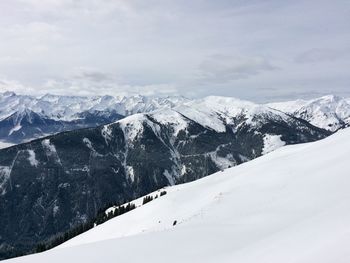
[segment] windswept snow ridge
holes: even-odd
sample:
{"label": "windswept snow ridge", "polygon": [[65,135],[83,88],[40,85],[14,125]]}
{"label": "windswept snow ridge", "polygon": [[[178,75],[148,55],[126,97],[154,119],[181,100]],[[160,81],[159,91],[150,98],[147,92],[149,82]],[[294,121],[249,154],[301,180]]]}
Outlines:
{"label": "windswept snow ridge", "polygon": [[13,146],[13,144],[5,142],[1,142],[0,140],[0,149],[6,148],[12,146]]}
{"label": "windswept snow ridge", "polygon": [[285,145],[285,142],[281,140],[281,136],[279,135],[274,135],[266,134],[264,137],[264,145],[262,154],[266,154],[271,152]]}
{"label": "windswept snow ridge", "polygon": [[350,129],[346,129],[318,142],[285,147],[247,163],[190,183],[167,188],[167,195],[121,216],[115,218],[65,243],[56,249],[39,254],[15,259],[8,261],[17,263],[78,261],[87,262],[137,262],[146,260],[148,262],[234,262],[247,263],[266,262],[273,263],[288,262],[329,263],[350,261],[350,210],[350,196],[349,191],[350,183],[348,159],[350,152]]}

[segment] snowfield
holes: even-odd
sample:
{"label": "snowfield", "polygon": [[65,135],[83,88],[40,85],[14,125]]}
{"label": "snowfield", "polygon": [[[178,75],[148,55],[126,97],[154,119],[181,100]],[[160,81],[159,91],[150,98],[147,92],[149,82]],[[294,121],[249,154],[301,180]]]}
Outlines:
{"label": "snowfield", "polygon": [[[350,150],[350,129],[345,129],[321,141],[306,144],[283,147],[273,152],[251,161],[215,174],[194,182],[167,188],[167,194],[128,213],[113,219],[49,251],[39,254],[13,259],[5,262],[49,263],[62,262],[177,262],[200,262],[279,263],[284,262],[313,263],[346,263],[350,262],[350,166],[349,162]],[[175,219],[178,223],[173,226]]]}
{"label": "snowfield", "polygon": [[11,143],[4,142],[0,141],[0,149],[2,149],[13,146],[13,144]]}

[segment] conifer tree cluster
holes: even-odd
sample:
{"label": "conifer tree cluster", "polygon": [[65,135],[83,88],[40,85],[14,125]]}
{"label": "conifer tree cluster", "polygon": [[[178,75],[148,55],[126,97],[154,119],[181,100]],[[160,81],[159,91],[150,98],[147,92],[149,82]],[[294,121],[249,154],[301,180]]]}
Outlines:
{"label": "conifer tree cluster", "polygon": [[[69,230],[62,234],[59,234],[47,241],[39,243],[36,248],[33,252],[37,253],[42,252],[57,246],[67,241],[72,238],[81,234],[89,230],[95,226],[103,223],[113,218],[128,212],[136,208],[135,204],[129,202],[127,205],[110,204],[105,208],[99,210],[95,218],[85,223],[80,224],[77,226]],[[158,195],[154,196],[150,195],[144,197],[142,203],[143,205],[147,203],[152,201],[158,197]],[[168,193],[165,191],[160,191],[159,197],[160,197]],[[107,213],[104,211],[113,206],[114,210]]]}
{"label": "conifer tree cluster", "polygon": [[[95,222],[97,226],[98,225],[101,224],[117,216],[121,215],[130,211],[136,208],[136,205],[132,203],[128,203],[126,206],[122,205],[115,208],[114,207],[114,211],[111,211],[106,214],[105,212],[101,213],[99,213],[97,217]],[[106,210],[105,208],[104,212]]]}
{"label": "conifer tree cluster", "polygon": [[62,234],[60,234],[49,240],[45,242],[38,244],[34,252],[39,253],[47,250],[57,246],[67,241],[72,238],[81,234],[89,230],[95,226],[103,223],[110,219],[128,212],[136,208],[135,204],[131,203],[126,204],[128,205],[122,205],[117,207],[106,215],[105,210],[107,209],[100,209],[96,217],[92,220],[86,223],[79,224],[79,225],[69,230]]}
{"label": "conifer tree cluster", "polygon": [[[158,198],[158,197],[157,193],[154,197],[152,195],[146,196],[143,198],[142,206],[143,205],[149,202],[153,201],[153,200]],[[159,195],[159,197],[160,197],[166,194],[168,192],[164,191],[161,191]]]}
{"label": "conifer tree cluster", "polygon": [[85,223],[80,224],[77,226],[69,230],[62,234],[60,234],[44,243],[39,243],[36,248],[34,252],[42,252],[57,246],[67,241],[72,238],[85,232],[90,229],[94,226],[93,220],[90,221]]}
{"label": "conifer tree cluster", "polygon": [[153,196],[145,196],[143,199],[143,204],[142,202],[143,205],[147,203],[152,201],[153,200]]}

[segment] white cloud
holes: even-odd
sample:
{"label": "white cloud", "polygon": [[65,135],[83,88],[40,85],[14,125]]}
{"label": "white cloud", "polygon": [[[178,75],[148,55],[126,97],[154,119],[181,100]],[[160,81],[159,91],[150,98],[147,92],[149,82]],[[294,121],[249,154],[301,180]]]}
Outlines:
{"label": "white cloud", "polygon": [[314,48],[303,52],[296,57],[295,60],[298,63],[314,63],[325,62],[334,61],[343,58],[349,57],[350,53],[350,49],[340,50],[325,48]]}
{"label": "white cloud", "polygon": [[26,87],[33,87],[37,92],[76,93],[111,92],[119,91],[126,92],[156,93],[158,88],[162,92],[189,94],[196,96],[215,94],[244,97],[254,99],[278,94],[288,96],[295,90],[301,94],[308,94],[314,90],[323,91],[343,92],[350,83],[348,49],[350,38],[348,27],[350,23],[350,7],[348,1],[340,0],[331,1],[321,0],[272,1],[200,0],[187,1],[157,0],[144,1],[138,0],[0,0],[0,39],[0,74],[6,79],[12,79]]}
{"label": "white cloud", "polygon": [[204,82],[208,82],[223,83],[232,81],[240,79],[248,78],[266,71],[274,70],[278,68],[274,66],[265,58],[261,57],[246,57],[238,55],[234,56],[226,55],[213,55],[208,58],[202,62],[199,66],[199,79]]}
{"label": "white cloud", "polygon": [[16,93],[23,94],[29,94],[36,93],[37,91],[37,90],[30,87],[25,86],[17,81],[9,80],[5,78],[0,78],[0,92],[2,93],[8,91],[12,91]]}
{"label": "white cloud", "polygon": [[108,94],[115,95],[137,94],[148,95],[152,95],[177,94],[178,92],[176,88],[169,84],[134,85],[122,84],[119,83],[120,80],[115,76],[109,73],[102,72],[96,69],[90,68],[77,68],[67,77],[60,79],[49,79],[41,88],[41,93],[45,93],[48,92],[61,95],[67,94],[67,90],[73,94],[85,96],[102,95]]}

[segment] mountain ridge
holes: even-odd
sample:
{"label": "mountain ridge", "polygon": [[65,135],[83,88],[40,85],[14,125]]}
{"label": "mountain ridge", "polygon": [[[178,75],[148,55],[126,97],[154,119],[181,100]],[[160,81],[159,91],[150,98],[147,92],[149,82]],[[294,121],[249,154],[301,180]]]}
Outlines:
{"label": "mountain ridge", "polygon": [[350,99],[348,99],[333,95],[329,95],[310,100],[302,100],[290,101],[278,103],[271,103],[267,104],[269,107],[274,108],[293,115],[294,116],[305,120],[318,127],[322,128],[327,129],[333,132],[339,129],[346,127],[350,125]]}
{"label": "mountain ridge", "polygon": [[[123,96],[114,97],[110,96],[79,97],[77,96],[61,96],[49,94],[39,97],[24,95],[17,95],[11,91],[0,94],[0,141],[7,143],[19,143],[29,141],[33,139],[60,132],[83,128],[94,127],[113,122],[122,118],[140,112],[149,112],[157,109],[174,107],[176,103],[180,103],[186,100],[184,97],[149,97],[137,95],[127,97]],[[35,117],[35,122],[27,122],[31,117]],[[23,116],[26,115],[22,124]]]}
{"label": "mountain ridge", "polygon": [[[4,143],[19,143],[64,131],[88,127],[94,127],[113,122],[136,113],[146,113],[154,111],[182,107],[182,113],[186,112],[187,107],[197,106],[200,113],[205,113],[206,106],[210,109],[213,105],[217,108],[220,103],[227,107],[222,113],[227,112],[240,111],[242,112],[260,108],[269,107],[305,120],[318,127],[332,131],[348,126],[350,122],[350,103],[345,99],[332,95],[310,100],[301,100],[288,102],[261,104],[257,104],[252,102],[229,97],[215,96],[210,96],[200,99],[188,99],[180,96],[166,97],[150,97],[138,95],[130,96],[102,96],[86,97],[62,96],[47,94],[40,97],[36,97],[25,95],[18,95],[10,92],[0,93],[0,141]],[[10,119],[20,119],[24,112],[26,116],[23,123]],[[28,122],[29,118],[35,118],[35,122]],[[206,119],[201,118],[202,122]]]}

